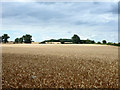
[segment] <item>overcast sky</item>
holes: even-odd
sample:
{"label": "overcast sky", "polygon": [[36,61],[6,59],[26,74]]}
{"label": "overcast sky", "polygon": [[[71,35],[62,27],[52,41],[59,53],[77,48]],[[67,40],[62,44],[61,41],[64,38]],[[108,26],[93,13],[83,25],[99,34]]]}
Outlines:
{"label": "overcast sky", "polygon": [[41,2],[5,2],[3,3],[2,4],[2,22],[1,35],[5,33],[9,34],[11,38],[8,40],[13,40],[17,37],[20,37],[25,34],[30,34],[33,36],[33,40],[36,41],[42,41],[48,39],[70,38],[75,34],[79,35],[81,39],[89,39],[97,41],[101,41],[104,39],[110,42],[117,42],[118,40],[118,6],[117,2],[78,2],[74,3],[72,2],[68,3],[63,3],[57,2],[59,3]]}

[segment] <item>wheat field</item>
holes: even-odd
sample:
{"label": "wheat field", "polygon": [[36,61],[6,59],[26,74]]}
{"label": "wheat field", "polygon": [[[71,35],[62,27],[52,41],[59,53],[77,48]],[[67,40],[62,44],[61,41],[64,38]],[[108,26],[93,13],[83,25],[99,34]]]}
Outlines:
{"label": "wheat field", "polygon": [[43,44],[26,44],[3,44],[2,47],[2,87],[5,88],[118,88],[118,47],[114,46],[98,45],[87,45],[85,44],[81,45],[59,44],[61,45],[49,44],[51,45]]}

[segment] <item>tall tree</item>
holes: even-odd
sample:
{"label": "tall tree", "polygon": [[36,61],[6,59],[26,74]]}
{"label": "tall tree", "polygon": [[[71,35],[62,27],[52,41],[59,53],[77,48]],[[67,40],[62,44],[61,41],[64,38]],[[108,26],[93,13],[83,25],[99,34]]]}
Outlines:
{"label": "tall tree", "polygon": [[80,42],[80,37],[78,35],[74,34],[74,36],[72,38],[72,42],[75,44],[79,44]]}
{"label": "tall tree", "polygon": [[5,43],[7,43],[9,38],[11,38],[7,35],[9,34],[4,34],[2,37],[2,41]]}
{"label": "tall tree", "polygon": [[28,34],[27,34],[23,36],[24,43],[31,43],[32,41],[32,36]]}
{"label": "tall tree", "polygon": [[105,40],[102,41],[104,45],[105,44],[108,42]]}

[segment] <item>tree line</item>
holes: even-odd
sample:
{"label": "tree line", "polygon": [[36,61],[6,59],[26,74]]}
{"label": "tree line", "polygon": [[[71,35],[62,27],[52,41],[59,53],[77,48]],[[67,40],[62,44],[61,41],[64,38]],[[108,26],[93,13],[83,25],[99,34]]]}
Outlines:
{"label": "tree line", "polygon": [[[111,45],[120,46],[120,43],[116,44],[117,43],[107,42],[106,40],[102,40],[102,42],[98,41],[100,42],[96,42],[93,40],[88,40],[90,39],[85,40],[81,40],[79,36],[75,34],[74,33],[73,37],[70,38],[72,39],[56,39],[58,40],[54,39],[46,40],[39,43],[44,44],[46,42],[61,42],[61,44],[64,44],[66,42],[72,42],[74,44],[104,44]],[[16,43],[31,43],[32,41],[32,35],[28,34],[24,35],[22,37],[18,38],[17,37],[14,41],[14,45]],[[1,40],[1,42],[6,43],[8,43],[8,39],[11,37],[7,34],[3,34],[1,38],[0,36]]]}
{"label": "tree line", "polygon": [[[15,42],[13,43],[31,43],[32,41],[32,36],[30,34],[26,34],[26,35],[21,36],[23,37],[17,38],[13,41]],[[9,34],[4,34],[3,36],[2,34],[1,41],[4,43],[8,43],[8,39],[11,37],[7,35]]]}
{"label": "tree line", "polygon": [[72,42],[74,44],[96,44],[94,43],[98,44],[103,44],[102,43],[104,44],[108,43],[106,42],[108,41],[104,40],[101,42],[103,43],[99,42],[96,43],[94,40],[88,40],[90,39],[85,40],[81,40],[79,36],[75,34],[74,34],[72,38],[70,39],[56,39],[58,40],[54,39],[47,40],[40,42],[44,44],[46,42],[61,42],[61,44],[64,44],[66,42]]}

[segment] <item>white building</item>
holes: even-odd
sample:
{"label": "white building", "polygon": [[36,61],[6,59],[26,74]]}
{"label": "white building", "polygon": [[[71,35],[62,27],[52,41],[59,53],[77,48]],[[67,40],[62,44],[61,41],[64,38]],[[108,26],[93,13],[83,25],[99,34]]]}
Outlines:
{"label": "white building", "polygon": [[45,44],[61,44],[61,42],[45,42]]}

